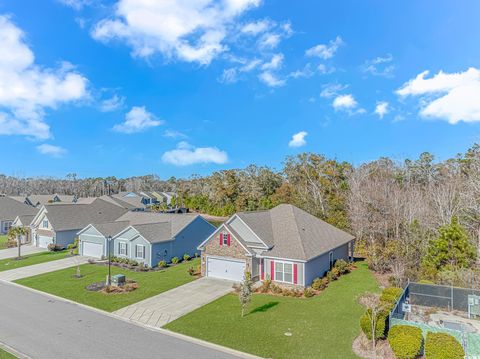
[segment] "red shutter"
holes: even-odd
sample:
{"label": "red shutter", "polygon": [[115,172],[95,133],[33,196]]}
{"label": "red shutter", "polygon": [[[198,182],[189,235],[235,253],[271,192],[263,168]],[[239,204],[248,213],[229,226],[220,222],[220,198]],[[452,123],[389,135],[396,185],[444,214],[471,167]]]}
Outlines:
{"label": "red shutter", "polygon": [[264,280],[265,276],[264,273],[265,275],[264,259],[260,259],[260,266],[261,276],[261,280]]}
{"label": "red shutter", "polygon": [[294,284],[297,284],[298,273],[297,272],[297,264],[294,264],[293,267],[293,280]]}
{"label": "red shutter", "polygon": [[220,233],[219,238],[219,245],[222,246],[223,244],[223,235],[224,234]]}
{"label": "red shutter", "polygon": [[231,243],[230,240],[230,233],[228,233],[227,236],[227,244],[229,247]]}
{"label": "red shutter", "polygon": [[274,264],[274,263],[273,259],[270,263],[271,263],[270,268],[271,266],[271,279],[272,281],[275,280]]}

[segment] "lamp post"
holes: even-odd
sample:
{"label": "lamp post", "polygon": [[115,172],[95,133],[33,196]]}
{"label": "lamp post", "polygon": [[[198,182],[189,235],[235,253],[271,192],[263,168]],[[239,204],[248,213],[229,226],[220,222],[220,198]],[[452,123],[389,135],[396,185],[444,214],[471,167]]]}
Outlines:
{"label": "lamp post", "polygon": [[108,274],[107,281],[106,285],[109,286],[111,285],[111,243],[112,237],[110,236],[107,237],[108,249]]}

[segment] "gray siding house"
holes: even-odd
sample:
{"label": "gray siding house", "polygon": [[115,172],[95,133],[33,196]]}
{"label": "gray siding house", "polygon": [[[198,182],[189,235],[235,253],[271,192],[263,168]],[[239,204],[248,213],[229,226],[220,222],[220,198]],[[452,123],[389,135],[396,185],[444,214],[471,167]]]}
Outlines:
{"label": "gray siding house", "polygon": [[100,224],[90,224],[78,233],[80,243],[79,254],[99,258],[108,256],[109,250],[112,256],[131,259],[150,267],[155,267],[161,259],[170,262],[173,257],[181,257],[185,254],[194,255],[197,250],[197,246],[214,232],[215,228],[201,216],[192,214],[171,214],[140,212],[128,212],[113,222]]}
{"label": "gray siding house", "polygon": [[0,197],[0,234],[7,234],[9,230],[17,216],[24,215],[37,215],[38,209],[32,207],[26,204],[20,202],[12,198],[8,197]]}
{"label": "gray siding house", "polygon": [[209,238],[200,245],[198,249],[202,251],[202,275],[212,277],[238,281],[242,280],[246,271],[251,272],[253,280],[261,280],[268,278],[277,283],[306,287],[310,285],[315,278],[324,276],[338,259],[350,260],[353,254],[354,237],[347,233],[323,221],[292,205],[283,204],[267,211],[240,212],[234,215],[217,229]]}
{"label": "gray siding house", "polygon": [[47,248],[49,244],[56,244],[60,246],[65,247],[73,242],[79,231],[90,223],[97,222],[110,222],[115,220],[127,211],[123,208],[100,199],[97,199],[90,204],[52,204],[43,206],[32,222],[32,239],[34,244],[39,247]]}

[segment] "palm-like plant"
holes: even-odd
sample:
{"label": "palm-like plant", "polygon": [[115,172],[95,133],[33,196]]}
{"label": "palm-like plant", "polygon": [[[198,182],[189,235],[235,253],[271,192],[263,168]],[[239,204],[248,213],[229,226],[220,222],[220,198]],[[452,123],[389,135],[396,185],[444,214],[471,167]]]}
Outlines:
{"label": "palm-like plant", "polygon": [[17,259],[21,259],[21,244],[22,246],[21,240],[22,236],[26,236],[28,234],[28,230],[27,227],[12,227],[9,229],[8,236],[11,238],[15,238],[17,242],[18,254]]}

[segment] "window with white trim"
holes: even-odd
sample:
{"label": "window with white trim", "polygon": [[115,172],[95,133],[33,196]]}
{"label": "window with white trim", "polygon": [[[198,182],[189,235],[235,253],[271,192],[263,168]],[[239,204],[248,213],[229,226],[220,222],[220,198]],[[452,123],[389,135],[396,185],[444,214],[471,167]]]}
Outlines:
{"label": "window with white trim", "polygon": [[137,244],[136,246],[135,244],[135,256],[136,258],[140,258],[145,259],[145,247],[146,246]]}
{"label": "window with white trim", "polygon": [[6,221],[4,222],[3,223],[3,233],[7,233],[11,227],[12,225],[12,221]]}
{"label": "window with white trim", "polygon": [[275,261],[275,274],[274,278],[276,282],[277,281],[288,283],[292,283],[293,285],[293,267],[292,263],[281,262]]}
{"label": "window with white trim", "polygon": [[49,224],[48,219],[44,219],[42,225],[43,228],[48,228],[49,226]]}
{"label": "window with white trim", "polygon": [[119,242],[119,255],[123,255],[126,256],[127,254],[127,243],[123,242]]}
{"label": "window with white trim", "polygon": [[228,245],[228,233],[223,233],[222,236],[222,241],[223,245]]}

